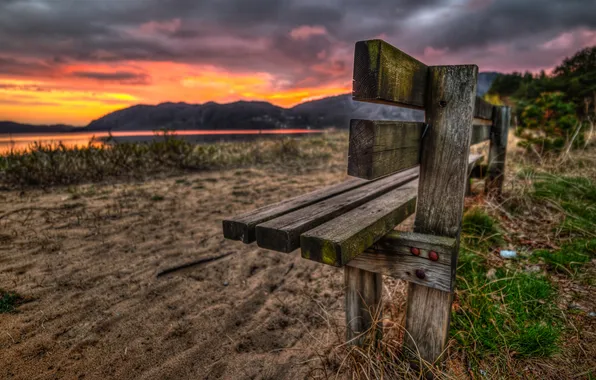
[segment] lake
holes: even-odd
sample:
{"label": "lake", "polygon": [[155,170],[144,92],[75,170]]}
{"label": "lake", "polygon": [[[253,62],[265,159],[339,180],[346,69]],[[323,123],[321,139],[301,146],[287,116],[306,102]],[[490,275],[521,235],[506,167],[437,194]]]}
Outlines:
{"label": "lake", "polygon": [[[105,144],[104,140],[109,136],[109,132],[93,132],[52,133],[42,134],[0,134],[0,154],[6,154],[11,151],[27,151],[33,142],[52,143],[61,143],[70,148],[86,146],[91,142],[95,146],[100,146]],[[208,143],[220,141],[240,141],[253,140],[257,138],[291,136],[295,137],[322,133],[323,130],[289,129],[283,130],[183,130],[175,132],[176,137],[195,143]],[[163,134],[152,131],[116,131],[111,134],[115,142],[147,142],[156,139],[163,139]]]}

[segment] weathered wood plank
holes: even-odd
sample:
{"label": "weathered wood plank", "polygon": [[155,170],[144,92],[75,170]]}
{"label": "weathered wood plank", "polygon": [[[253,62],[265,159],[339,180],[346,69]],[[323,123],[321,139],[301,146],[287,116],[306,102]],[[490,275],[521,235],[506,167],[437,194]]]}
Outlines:
{"label": "weathered wood plank", "polygon": [[489,150],[488,171],[485,186],[485,193],[492,194],[499,198],[502,196],[507,148],[508,135],[511,113],[509,107],[501,106],[503,107],[495,107],[494,118],[494,126],[492,130],[490,146]]}
{"label": "weathered wood plank", "polygon": [[225,239],[239,240],[247,244],[256,241],[255,227],[259,224],[304,207],[308,206],[354,189],[369,183],[369,181],[354,178],[344,182],[319,190],[271,205],[266,206],[232,218],[223,221],[223,230]]}
{"label": "weathered wood plank", "polygon": [[354,100],[399,105],[405,107],[423,108],[426,88],[427,66],[391,45],[381,40],[357,41],[355,48],[353,95]]}
{"label": "weathered wood plank", "polygon": [[476,118],[488,120],[492,120],[493,116],[493,105],[490,103],[479,97],[475,97],[474,106],[474,117]]}
{"label": "weathered wood plank", "polygon": [[451,290],[451,266],[435,263],[427,259],[400,253],[386,253],[367,250],[350,261],[345,267],[353,267],[368,271],[382,274],[423,286],[447,292]]}
{"label": "weathered wood plank", "polygon": [[416,221],[417,232],[449,237],[456,236],[460,228],[463,208],[463,193],[469,162],[477,156],[469,154],[469,143],[471,138],[473,105],[474,99],[473,92],[476,86],[477,66],[472,65],[464,66],[444,66],[432,67],[430,78],[431,98],[426,114],[427,122],[433,126],[426,133],[421,162],[419,193],[419,203],[425,207],[417,210]]}
{"label": "weathered wood plank", "polygon": [[491,127],[490,125],[473,125],[471,141],[470,145],[474,145],[488,140],[490,139],[490,135]]}
{"label": "weathered wood plank", "polygon": [[[359,101],[387,104],[409,108],[424,109],[427,88],[428,72],[429,68],[424,64],[393,46],[381,40],[358,41],[355,46],[354,74],[353,79],[353,99]],[[477,96],[474,100],[474,117],[487,120],[492,120],[492,105],[481,98]]]}
{"label": "weathered wood plank", "polygon": [[351,120],[348,159],[348,175],[368,179],[373,179],[397,172],[415,166],[419,164],[420,148],[421,139],[424,128],[424,123],[393,121]]}
{"label": "weathered wood plank", "polygon": [[[245,243],[253,243],[256,239],[256,227],[257,225],[276,218],[283,215],[334,197],[338,195],[365,185],[370,184],[370,182],[363,179],[351,179],[342,183],[319,190],[294,198],[261,208],[249,212],[223,221],[223,227],[224,237],[229,239],[242,241]],[[469,159],[474,159],[471,155]]]}
{"label": "weathered wood plank", "polygon": [[332,220],[302,234],[300,238],[300,245],[303,258],[335,266],[341,267],[375,243],[415,211],[418,181],[414,180]]}
{"label": "weathered wood plank", "polygon": [[286,214],[256,226],[256,236],[257,244],[261,247],[283,252],[291,252],[300,247],[300,235],[305,232],[314,228],[359,206],[417,178],[419,171],[417,167],[378,180],[331,198]]}
{"label": "weathered wood plank", "polygon": [[[418,201],[415,224],[415,232],[454,238],[459,242],[459,235],[463,213],[464,194],[468,171],[469,152],[475,103],[477,110],[479,102],[475,100],[478,66],[442,66],[430,68],[425,113],[428,124],[432,125],[425,137],[422,157]],[[423,286],[409,282],[406,322],[406,345],[414,352],[418,351],[422,358],[430,362],[435,362],[443,352],[447,341],[452,299],[452,293]],[[457,254],[452,255],[451,275],[453,287],[457,263]]]}
{"label": "weathered wood plank", "polygon": [[[347,265],[369,271],[379,273],[443,291],[451,291],[451,260],[456,247],[456,239],[412,233],[408,233],[393,231],[388,234],[370,248],[347,263]],[[417,248],[418,255],[412,254],[412,248]],[[428,256],[432,256],[436,261],[431,260]],[[434,256],[429,252],[435,252]]]}
{"label": "weathered wood plank", "polygon": [[[412,232],[406,232],[392,231],[386,235],[372,246],[370,247],[370,251],[412,255],[419,258],[430,260],[429,253],[433,251],[439,254],[433,261],[440,264],[451,266],[451,258],[457,247],[457,243],[456,239],[442,236],[429,235]],[[411,248],[417,248],[418,252],[414,255]]]}
{"label": "weathered wood plank", "polygon": [[[382,325],[373,326],[374,322],[381,320],[382,302],[382,275],[368,271],[353,267],[344,267],[345,300],[346,325],[346,341],[350,344],[364,346],[367,335],[377,339],[382,332]],[[370,331],[372,327],[376,331]]]}

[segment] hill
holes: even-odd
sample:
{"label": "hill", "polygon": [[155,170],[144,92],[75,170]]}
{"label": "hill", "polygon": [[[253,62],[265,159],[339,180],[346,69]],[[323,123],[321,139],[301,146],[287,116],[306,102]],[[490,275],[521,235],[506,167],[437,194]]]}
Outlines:
{"label": "hill", "polygon": [[81,130],[81,127],[77,127],[66,125],[59,124],[55,125],[37,125],[25,124],[8,121],[0,121],[0,134],[28,133],[47,133],[66,132],[70,132],[74,131]]}
{"label": "hill", "polygon": [[333,127],[346,128],[351,118],[365,118],[407,120],[422,120],[423,112],[389,106],[355,102],[346,94],[303,103],[289,109],[281,108],[265,102],[252,102],[242,101],[226,104],[210,102],[205,104],[163,103],[155,106],[138,105],[114,112],[90,123],[86,129],[94,131],[101,130],[153,130],[163,128],[182,130],[230,130],[253,129],[297,129],[312,128],[316,129]]}
{"label": "hill", "polygon": [[[349,93],[306,102],[291,108],[282,108],[266,102],[256,101],[241,101],[225,104],[210,102],[202,104],[174,103],[169,102],[156,105],[137,105],[113,112],[93,121],[82,130],[89,131],[123,131],[167,129],[182,130],[228,130],[261,129],[295,129],[348,128],[350,119],[401,120],[423,121],[423,112],[404,108],[353,101]],[[0,125],[0,133],[20,133],[67,132],[73,131],[75,127],[61,125],[47,126],[35,126],[2,121]],[[488,72],[479,74],[478,83],[478,94],[482,95],[487,91],[498,73]]]}

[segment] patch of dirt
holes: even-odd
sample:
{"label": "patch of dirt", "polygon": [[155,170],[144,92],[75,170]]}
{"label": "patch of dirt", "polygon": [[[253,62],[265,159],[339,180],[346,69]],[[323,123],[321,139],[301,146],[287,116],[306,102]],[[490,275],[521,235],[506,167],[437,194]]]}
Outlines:
{"label": "patch of dirt", "polygon": [[[129,379],[287,379],[304,378],[312,366],[318,365],[317,347],[325,347],[339,338],[329,325],[343,325],[343,274],[341,270],[301,259],[299,253],[282,254],[222,239],[221,222],[224,218],[344,180],[344,168],[340,165],[292,174],[283,174],[277,170],[249,169],[204,173],[137,183],[107,184],[49,191],[4,192],[0,215],[12,213],[0,220],[0,288],[10,289],[33,300],[19,307],[19,312],[0,316],[0,379],[108,378]],[[223,254],[227,256],[159,276],[165,269]]]}

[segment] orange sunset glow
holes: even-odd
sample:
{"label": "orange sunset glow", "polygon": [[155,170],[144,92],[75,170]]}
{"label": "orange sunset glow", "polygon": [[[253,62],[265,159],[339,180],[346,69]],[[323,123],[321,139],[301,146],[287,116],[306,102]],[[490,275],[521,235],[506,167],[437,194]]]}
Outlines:
{"label": "orange sunset glow", "polygon": [[[493,0],[381,1],[375,3],[343,1],[327,2],[322,1],[228,0],[219,2],[176,0],[137,0],[115,1],[93,0],[18,0],[0,2],[0,120],[39,124],[63,123],[82,126],[113,111],[138,104],[157,104],[165,102],[205,103],[210,101],[225,103],[241,100],[264,101],[288,108],[302,102],[350,92],[354,43],[359,40],[381,38],[429,65],[477,64],[481,71],[509,72],[513,71],[548,72],[566,57],[596,42],[595,17],[576,1],[564,8],[555,0],[534,1]],[[530,10],[535,17],[525,17]]]}
{"label": "orange sunset glow", "polygon": [[90,78],[73,78],[71,74],[79,72],[110,73],[119,70],[103,66],[74,65],[63,68],[61,73],[52,78],[35,78],[24,80],[4,77],[0,77],[0,119],[15,120],[22,122],[36,124],[62,123],[76,125],[86,125],[91,121],[113,111],[137,104],[157,104],[163,102],[175,102],[202,103],[210,101],[225,103],[241,100],[263,100],[282,107],[289,107],[305,101],[327,96],[345,93],[350,90],[349,83],[340,83],[322,87],[284,88],[276,84],[275,78],[268,73],[250,72],[238,73],[230,72],[210,66],[195,66],[171,62],[139,63],[130,62],[119,67],[128,71],[132,67],[148,79],[148,83],[105,82],[98,83]]}

